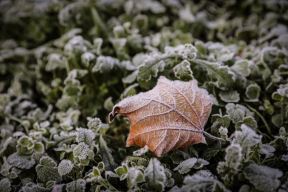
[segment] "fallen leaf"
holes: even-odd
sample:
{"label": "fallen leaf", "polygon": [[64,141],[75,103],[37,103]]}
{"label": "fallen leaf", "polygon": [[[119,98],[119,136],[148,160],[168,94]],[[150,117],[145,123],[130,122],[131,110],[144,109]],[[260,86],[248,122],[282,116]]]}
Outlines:
{"label": "fallen leaf", "polygon": [[212,102],[208,93],[205,89],[199,88],[195,79],[188,82],[178,81],[171,81],[164,77],[160,77],[156,85],[152,90],[133,96],[124,99],[114,106],[112,111],[109,115],[109,119],[111,120],[118,114],[128,117],[131,125],[130,130],[126,144],[127,147],[134,145],[142,147],[147,145],[149,150],[159,157],[172,150],[180,148],[184,148],[192,144],[201,143],[206,143],[205,137],[203,135],[204,127],[210,114],[212,106]]}

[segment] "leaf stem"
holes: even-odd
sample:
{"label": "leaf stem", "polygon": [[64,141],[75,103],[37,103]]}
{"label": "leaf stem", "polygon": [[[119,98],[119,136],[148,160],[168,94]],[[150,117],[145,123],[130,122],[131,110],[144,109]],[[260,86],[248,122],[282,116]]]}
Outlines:
{"label": "leaf stem", "polygon": [[209,133],[205,131],[203,131],[203,134],[209,138],[213,140],[217,140],[226,142],[227,141],[223,139],[212,135]]}
{"label": "leaf stem", "polygon": [[267,132],[271,135],[271,129],[268,124],[264,117],[255,109],[249,105],[247,104],[246,106],[258,116],[263,122],[266,128]]}

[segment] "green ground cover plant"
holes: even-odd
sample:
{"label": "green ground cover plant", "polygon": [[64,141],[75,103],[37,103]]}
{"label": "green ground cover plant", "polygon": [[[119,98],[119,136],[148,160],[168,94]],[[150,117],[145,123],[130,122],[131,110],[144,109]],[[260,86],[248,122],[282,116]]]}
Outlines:
{"label": "green ground cover plant", "polygon": [[[1,0],[0,5],[0,191],[44,192],[125,191],[168,191],[175,192],[197,191],[284,192],[288,190],[288,4],[286,0],[252,0],[232,1],[141,0],[81,0],[77,1],[59,0]],[[206,136],[207,144],[195,144],[184,150],[172,151],[158,159],[145,148],[124,147],[129,130],[129,122],[125,119],[116,117],[110,124],[107,117],[114,104],[127,97],[152,89],[161,75],[172,80],[188,81],[196,78],[200,87],[206,89],[213,98],[212,112],[204,129],[208,133],[222,139],[212,139]]]}

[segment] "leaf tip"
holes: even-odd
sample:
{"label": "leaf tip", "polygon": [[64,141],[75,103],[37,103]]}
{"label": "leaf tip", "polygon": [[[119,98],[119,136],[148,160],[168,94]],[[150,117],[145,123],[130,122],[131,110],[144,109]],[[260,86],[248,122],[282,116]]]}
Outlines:
{"label": "leaf tip", "polygon": [[113,120],[118,114],[120,110],[119,106],[114,106],[111,112],[109,113],[108,118],[109,123],[111,123]]}

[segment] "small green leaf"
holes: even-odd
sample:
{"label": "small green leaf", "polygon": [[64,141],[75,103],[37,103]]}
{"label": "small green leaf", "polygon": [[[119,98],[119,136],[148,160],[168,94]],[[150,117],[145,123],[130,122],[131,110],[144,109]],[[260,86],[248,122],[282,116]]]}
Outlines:
{"label": "small green leaf", "polygon": [[245,93],[247,97],[249,100],[250,101],[258,101],[259,99],[261,88],[256,84],[250,84],[246,89]]}
{"label": "small green leaf", "polygon": [[36,170],[37,176],[40,181],[45,183],[49,181],[56,181],[60,179],[60,175],[58,174],[57,165],[55,161],[51,158],[47,156],[43,156],[40,160],[39,164],[36,166]]}
{"label": "small green leaf", "polygon": [[240,96],[238,92],[233,90],[234,91],[221,91],[219,94],[220,97],[222,101],[229,103],[230,102],[236,103],[237,102],[240,100]]}
{"label": "small green leaf", "polygon": [[181,80],[189,80],[193,79],[193,73],[190,66],[190,62],[186,60],[183,60],[183,61],[174,67],[173,70],[175,77],[176,77]]}

